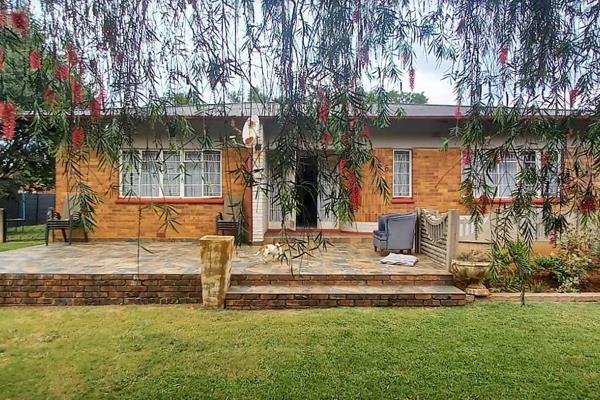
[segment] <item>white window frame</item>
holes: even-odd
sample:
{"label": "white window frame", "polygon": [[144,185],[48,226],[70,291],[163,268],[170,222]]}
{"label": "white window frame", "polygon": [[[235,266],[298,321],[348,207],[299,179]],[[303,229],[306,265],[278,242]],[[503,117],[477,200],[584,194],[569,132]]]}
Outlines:
{"label": "white window frame", "polygon": [[[539,149],[531,149],[521,151],[524,153],[529,152],[533,152],[535,156],[535,165],[538,172],[542,169],[541,162],[541,155],[543,150],[538,148]],[[503,196],[497,195],[494,199],[503,200],[510,200],[514,198],[510,196]],[[461,179],[464,180],[464,171],[465,167],[461,160]],[[562,155],[559,151],[558,158],[558,164],[560,167],[562,160]],[[536,192],[536,197],[540,198],[543,196],[541,189]],[[517,156],[517,162],[519,166],[526,161],[523,160],[518,160]],[[558,189],[557,197],[560,197],[560,186]],[[495,188],[496,193],[498,193],[498,187]],[[499,168],[499,164],[497,164],[497,168]],[[517,173],[521,173],[520,169]],[[479,197],[479,195],[476,196]]]}
{"label": "white window frame", "polygon": [[[412,198],[413,194],[413,158],[412,149],[393,149],[392,160],[392,198]],[[409,163],[409,191],[408,195],[400,195],[395,192],[395,185],[394,183],[396,171],[396,167],[395,154],[398,152],[404,152],[408,153]]]}
{"label": "white window frame", "polygon": [[159,194],[156,196],[141,196],[141,167],[138,173],[138,186],[134,198],[157,198],[180,199],[191,199],[218,198],[222,197],[223,189],[223,162],[222,151],[218,149],[188,149],[180,150],[158,149],[143,149],[135,148],[133,149],[122,149],[120,155],[119,182],[119,197],[123,198],[128,197],[128,193],[124,192],[123,187],[124,161],[123,152],[137,152],[142,163],[143,151],[158,151],[160,155],[160,163],[164,164],[164,152],[179,152],[180,158],[180,165],[185,165],[185,153],[190,152],[200,152],[202,155],[201,165],[204,163],[204,156],[205,152],[217,152],[219,155],[219,195],[204,196],[204,184],[201,185],[202,196],[185,196],[185,168],[179,176],[179,196],[164,196],[164,175],[163,168],[160,169],[158,177],[159,182]]}

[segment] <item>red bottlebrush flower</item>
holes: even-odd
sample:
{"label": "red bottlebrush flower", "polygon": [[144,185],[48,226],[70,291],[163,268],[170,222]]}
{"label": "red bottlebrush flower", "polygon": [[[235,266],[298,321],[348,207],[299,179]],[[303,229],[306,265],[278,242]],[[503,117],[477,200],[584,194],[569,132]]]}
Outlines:
{"label": "red bottlebrush flower", "polygon": [[462,160],[463,166],[470,166],[472,162],[471,152],[470,149],[464,149],[462,153]]}
{"label": "red bottlebrush flower", "polygon": [[350,204],[351,208],[355,211],[360,207],[361,203],[361,196],[362,190],[360,186],[356,184],[355,184],[351,187],[350,192]]}
{"label": "red bottlebrush flower", "polygon": [[461,104],[462,103],[458,102],[455,111],[455,118],[457,121],[461,119],[462,119],[463,115],[462,114],[461,108]]}
{"label": "red bottlebrush flower", "polygon": [[321,100],[321,104],[319,110],[319,120],[321,124],[326,125],[327,125],[329,117],[330,109],[330,102],[326,95],[323,95]]}
{"label": "red bottlebrush flower", "polygon": [[346,173],[347,165],[347,160],[343,159],[342,158],[339,162],[339,166],[340,174],[344,175]]}
{"label": "red bottlebrush flower", "polygon": [[1,46],[0,48],[0,72],[3,71],[4,67],[4,50]]}
{"label": "red bottlebrush flower", "polygon": [[367,46],[363,46],[359,49],[358,54],[358,58],[359,66],[363,67],[367,65],[369,62],[369,50]]}
{"label": "red bottlebrush flower", "polygon": [[73,128],[72,135],[72,140],[73,146],[79,149],[83,146],[85,139],[85,133],[83,128],[79,126],[77,126]]}
{"label": "red bottlebrush flower", "polygon": [[499,61],[501,65],[505,65],[507,61],[508,57],[508,53],[509,51],[507,47],[506,46],[502,46],[500,49],[499,54]]}
{"label": "red bottlebrush flower", "polygon": [[28,15],[23,11],[18,11],[11,14],[12,23],[13,27],[18,34],[22,36],[27,36],[29,29],[29,22]]}
{"label": "red bottlebrush flower", "polygon": [[15,137],[16,114],[16,107],[14,103],[10,102],[4,102],[0,104],[0,116],[2,119],[2,137],[6,140],[11,140]]}
{"label": "red bottlebrush flower", "polygon": [[89,104],[91,119],[94,121],[98,120],[101,117],[102,105],[100,98],[99,97],[101,96],[97,96],[97,97],[91,100]]}
{"label": "red bottlebrush flower", "polygon": [[580,201],[578,205],[578,208],[581,213],[586,214],[594,213],[597,211],[598,207],[598,203],[596,197],[592,195],[588,194],[586,194]]}
{"label": "red bottlebrush flower", "polygon": [[574,135],[574,130],[573,128],[569,128],[566,135],[567,139],[571,139]]}
{"label": "red bottlebrush flower", "polygon": [[411,91],[413,91],[415,86],[415,72],[414,68],[411,67],[408,72],[409,74],[409,86]]}
{"label": "red bottlebrush flower", "polygon": [[42,57],[40,52],[36,49],[32,49],[30,52],[29,57],[30,67],[32,70],[36,70],[40,68],[41,68],[42,62]]}
{"label": "red bottlebrush flower", "polygon": [[7,11],[3,9],[4,10],[0,10],[0,27],[2,27],[2,28],[7,26]]}
{"label": "red bottlebrush flower", "polygon": [[52,105],[58,102],[60,99],[59,97],[53,89],[49,88],[48,88],[44,91],[43,96],[43,101],[49,105]]}
{"label": "red bottlebrush flower", "polygon": [[457,35],[462,35],[464,32],[465,21],[464,18],[461,18],[458,24],[457,23],[456,31],[455,31]]}
{"label": "red bottlebrush flower", "polygon": [[541,164],[542,168],[543,168],[548,166],[550,162],[550,157],[551,159],[549,152],[545,151],[543,151],[541,155]]}
{"label": "red bottlebrush flower", "polygon": [[84,93],[83,86],[79,80],[78,79],[74,79],[70,81],[72,100],[74,104],[78,105],[82,103],[83,101],[83,97]]}
{"label": "red bottlebrush flower", "polygon": [[363,124],[362,131],[362,135],[364,139],[369,139],[370,136],[369,127],[367,124]]}
{"label": "red bottlebrush flower", "polygon": [[332,136],[329,131],[325,131],[323,134],[322,139],[323,144],[325,145],[329,145],[332,141]]}
{"label": "red bottlebrush flower", "polygon": [[408,64],[410,56],[410,53],[407,51],[406,51],[402,53],[402,64],[404,67]]}
{"label": "red bottlebrush flower", "polygon": [[68,44],[67,46],[66,55],[68,63],[68,64],[72,66],[77,64],[78,62],[78,57],[77,52],[75,48],[72,44]]}
{"label": "red bottlebrush flower", "polygon": [[63,81],[67,80],[69,77],[69,69],[67,65],[61,64],[62,65],[57,65],[55,69],[55,75],[58,80]]}
{"label": "red bottlebrush flower", "polygon": [[578,93],[577,89],[571,89],[569,93],[569,100],[570,108],[573,108],[577,97]]}

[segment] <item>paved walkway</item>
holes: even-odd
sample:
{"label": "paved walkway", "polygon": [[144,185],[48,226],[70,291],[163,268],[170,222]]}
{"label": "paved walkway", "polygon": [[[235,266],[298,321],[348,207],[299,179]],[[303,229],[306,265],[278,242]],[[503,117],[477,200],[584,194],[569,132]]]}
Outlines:
{"label": "paved walkway", "polygon": [[[134,273],[147,274],[181,274],[196,273],[200,271],[199,242],[145,242],[139,250],[139,265],[137,256],[138,250],[135,242],[92,242],[90,243],[75,243],[71,246],[61,243],[54,243],[48,246],[42,245],[4,252],[0,252],[0,273],[47,273],[58,274],[63,273],[86,274],[130,274]],[[294,273],[307,274],[339,274],[343,275],[366,274],[439,274],[445,270],[423,257],[415,267],[393,266],[379,263],[380,258],[368,244],[339,244],[324,251],[315,251],[312,257],[294,260]],[[248,274],[290,274],[290,268],[287,264],[269,258],[265,261],[261,256],[256,256],[257,247],[243,246],[235,252],[233,263],[233,273]]]}

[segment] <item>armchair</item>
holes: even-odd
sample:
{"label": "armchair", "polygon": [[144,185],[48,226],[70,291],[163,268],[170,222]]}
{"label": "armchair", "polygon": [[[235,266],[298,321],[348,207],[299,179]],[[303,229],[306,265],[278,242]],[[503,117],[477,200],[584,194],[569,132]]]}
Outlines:
{"label": "armchair", "polygon": [[414,240],[415,228],[417,217],[416,213],[400,213],[396,214],[386,214],[379,217],[378,222],[378,230],[373,231],[373,243],[375,251],[389,251],[393,250],[400,251],[412,251]]}

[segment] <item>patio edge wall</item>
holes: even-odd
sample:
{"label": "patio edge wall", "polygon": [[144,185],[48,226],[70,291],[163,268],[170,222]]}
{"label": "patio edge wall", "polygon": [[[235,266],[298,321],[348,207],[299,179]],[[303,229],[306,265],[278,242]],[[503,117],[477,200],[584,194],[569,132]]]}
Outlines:
{"label": "patio edge wall", "polygon": [[202,304],[202,298],[201,277],[197,274],[146,274],[142,275],[120,274],[0,274],[0,306],[35,305],[43,306],[54,305],[109,305],[132,304]]}

